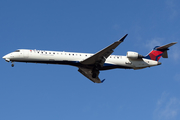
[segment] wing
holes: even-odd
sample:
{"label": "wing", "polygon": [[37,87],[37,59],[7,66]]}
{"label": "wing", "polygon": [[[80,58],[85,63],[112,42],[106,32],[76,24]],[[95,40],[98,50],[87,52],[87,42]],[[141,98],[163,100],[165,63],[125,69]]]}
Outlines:
{"label": "wing", "polygon": [[114,52],[114,50],[120,43],[124,41],[124,40],[128,34],[127,34],[119,40],[115,42],[107,47],[96,53],[92,56],[80,62],[81,64],[88,65],[92,65],[97,63],[98,62],[101,66],[102,67],[105,61],[109,56],[110,55]]}
{"label": "wing", "polygon": [[99,72],[98,70],[97,75],[94,79],[92,76],[93,74],[91,69],[90,69],[79,67],[78,71],[82,74],[93,82],[95,83],[99,83],[103,82],[99,79],[98,74],[99,76]]}
{"label": "wing", "polygon": [[98,76],[99,74],[99,68],[103,67],[104,63],[109,56],[110,55],[114,52],[114,50],[120,43],[124,41],[124,40],[128,34],[127,34],[119,40],[115,42],[107,47],[96,53],[92,56],[82,61],[80,61],[80,63],[87,66],[91,66],[91,68],[85,68],[79,67],[79,70],[78,71],[84,75],[86,77],[92,81],[96,83],[102,83],[104,80],[101,81]]}

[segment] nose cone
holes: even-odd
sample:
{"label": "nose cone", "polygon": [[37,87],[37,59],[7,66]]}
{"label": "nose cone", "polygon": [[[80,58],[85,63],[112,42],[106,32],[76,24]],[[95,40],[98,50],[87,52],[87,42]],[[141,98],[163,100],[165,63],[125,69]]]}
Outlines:
{"label": "nose cone", "polygon": [[2,58],[6,60],[8,63],[10,61],[9,56],[8,54],[2,57]]}
{"label": "nose cone", "polygon": [[7,55],[6,55],[1,58],[5,59],[7,58]]}

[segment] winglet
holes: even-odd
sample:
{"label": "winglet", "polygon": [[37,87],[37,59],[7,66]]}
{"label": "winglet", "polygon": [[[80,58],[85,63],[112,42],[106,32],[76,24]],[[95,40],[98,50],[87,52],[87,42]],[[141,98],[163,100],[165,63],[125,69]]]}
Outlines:
{"label": "winglet", "polygon": [[106,80],[104,79],[100,82],[102,83]]}
{"label": "winglet", "polygon": [[123,42],[125,38],[126,38],[128,34],[126,34],[126,35],[119,40],[119,41]]}

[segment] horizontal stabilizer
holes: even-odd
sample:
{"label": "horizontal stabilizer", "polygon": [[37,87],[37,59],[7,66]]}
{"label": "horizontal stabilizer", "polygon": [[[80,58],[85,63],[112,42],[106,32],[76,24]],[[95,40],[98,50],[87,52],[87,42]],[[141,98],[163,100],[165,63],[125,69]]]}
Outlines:
{"label": "horizontal stabilizer", "polygon": [[155,48],[158,50],[165,50],[172,46],[173,45],[177,43],[178,42],[172,42],[174,43],[170,43],[166,45]]}

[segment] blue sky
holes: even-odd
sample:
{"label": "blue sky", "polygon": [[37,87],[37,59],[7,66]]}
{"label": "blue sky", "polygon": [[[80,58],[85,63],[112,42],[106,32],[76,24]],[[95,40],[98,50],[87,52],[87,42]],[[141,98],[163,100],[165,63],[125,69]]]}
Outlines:
{"label": "blue sky", "polygon": [[[11,68],[11,64],[6,62],[0,58],[0,71],[1,75],[0,84],[0,120],[37,120],[41,119],[46,120],[70,120],[74,119],[83,120],[102,120],[121,120],[180,120],[180,71],[179,67],[180,53],[180,45],[179,43],[170,48],[168,60],[161,58],[162,65],[150,68],[139,70],[130,70],[118,69],[100,72],[100,78],[107,80],[102,84],[95,84],[79,73],[77,68],[71,66],[22,63],[15,63],[15,68]],[[8,53],[21,48],[30,49],[51,50],[77,52],[95,53],[117,40],[126,34],[129,34],[123,43],[117,47],[113,54],[122,55],[126,55],[126,51],[135,51],[145,56],[154,46],[167,44],[171,42],[180,42],[180,25],[179,21],[180,17],[180,2],[177,0],[138,0],[134,1],[126,0],[93,0],[89,1],[81,0],[68,0],[64,1],[60,0],[31,0],[27,1],[21,0],[0,0],[0,55],[1,57]]]}

